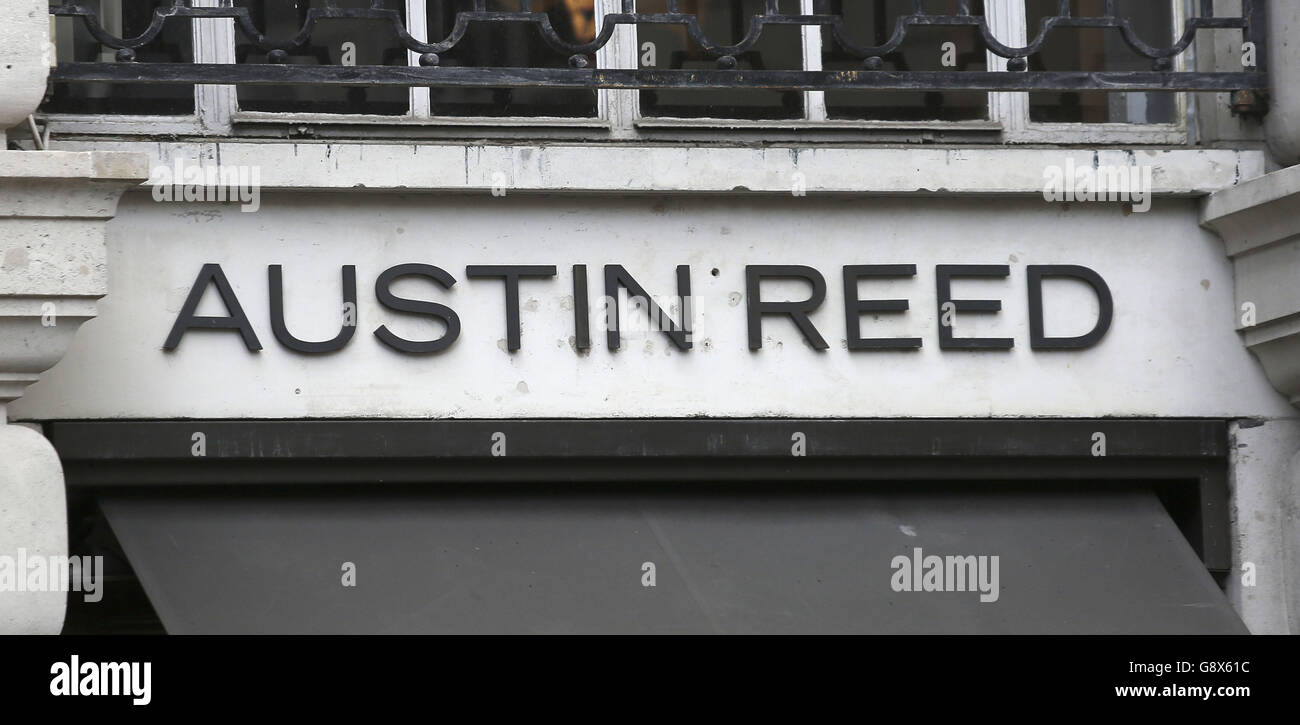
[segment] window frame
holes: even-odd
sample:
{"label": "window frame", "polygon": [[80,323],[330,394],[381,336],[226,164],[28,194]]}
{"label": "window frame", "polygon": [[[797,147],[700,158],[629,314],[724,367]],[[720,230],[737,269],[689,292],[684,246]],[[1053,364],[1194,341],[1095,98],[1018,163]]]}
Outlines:
{"label": "window frame", "polygon": [[[1073,143],[1110,143],[1168,145],[1183,145],[1188,142],[1189,92],[1175,92],[1175,121],[1166,124],[1104,123],[1068,123],[1036,122],[1031,120],[1028,93],[996,92],[990,94],[991,102],[998,105],[997,116],[1003,124],[1003,140],[1007,143],[1061,143],[1060,139],[1067,136],[1076,139]],[[1028,43],[1026,0],[985,0],[1003,4],[1005,8],[1004,22],[994,29],[994,35],[1010,46],[1023,47]],[[1194,0],[1165,0],[1171,7],[1172,28],[1170,42],[1184,32],[1187,18],[1194,10]],[[1195,67],[1196,42],[1192,42],[1186,51],[1174,58],[1173,70],[1182,71]],[[999,56],[996,70],[1005,70],[1007,61]]]}
{"label": "window frame", "polygon": [[[1165,124],[1101,123],[1050,123],[1030,121],[1027,92],[988,92],[988,118],[962,121],[925,120],[897,121],[827,118],[824,91],[803,91],[805,116],[800,119],[738,119],[719,117],[646,117],[641,114],[639,89],[597,89],[597,114],[590,117],[516,116],[451,116],[431,114],[428,87],[410,87],[408,111],[403,115],[265,112],[240,110],[235,85],[196,85],[194,113],[171,116],[147,115],[50,114],[44,117],[54,134],[172,135],[228,136],[257,134],[258,127],[294,125],[467,129],[524,129],[542,134],[548,129],[590,132],[586,140],[628,140],[673,130],[706,132],[724,129],[859,132],[869,140],[871,131],[946,131],[996,135],[995,143],[1014,144],[1078,142],[1168,145],[1183,145],[1189,140],[1190,93],[1177,92],[1175,122]],[[198,19],[192,22],[195,62],[233,63],[236,33],[231,19]],[[984,0],[992,34],[1007,45],[1022,46],[1027,43],[1025,0]],[[637,68],[639,61],[636,27],[620,25],[597,55],[597,68]],[[801,29],[805,70],[821,69],[821,28],[807,25]],[[413,36],[424,39],[426,0],[406,0],[408,27]],[[1165,0],[1173,5],[1174,38],[1183,32],[1187,13],[1194,11],[1194,0]],[[621,0],[595,0],[598,33],[607,14],[621,12]],[[1194,67],[1196,42],[1174,60],[1176,71]],[[988,71],[1005,71],[1007,60],[990,52],[985,54]],[[222,0],[194,0],[197,7],[218,7]],[[800,0],[800,13],[811,14],[814,0]],[[408,51],[408,64],[418,65],[418,54]]]}
{"label": "window frame", "polygon": [[[202,113],[200,101],[207,100],[203,91],[212,87],[195,86],[195,104],[191,113],[174,115],[80,114],[61,113],[43,115],[51,133],[66,134],[111,134],[115,135],[168,134],[178,135],[202,132]],[[195,62],[199,62],[203,57],[203,48],[210,46],[211,23],[193,22],[192,27],[192,51]],[[196,0],[195,4],[214,7],[219,4],[219,0]],[[56,23],[51,22],[51,43],[55,42]],[[131,0],[118,0],[125,3]]]}
{"label": "window frame", "polygon": [[[238,109],[237,91],[231,91],[235,96],[229,118],[230,124],[255,123],[283,124],[287,122],[357,125],[470,127],[556,127],[606,129],[610,127],[607,89],[597,89],[597,114],[589,117],[523,116],[470,116],[434,115],[431,110],[429,87],[408,87],[408,112],[401,115],[267,112]],[[407,28],[413,37],[427,43],[427,0],[406,0]],[[618,12],[619,0],[596,0],[596,33],[600,32],[606,13]],[[596,67],[609,67],[616,38],[597,52]],[[419,54],[407,50],[408,66],[419,66]],[[229,46],[233,52],[234,34],[232,21],[218,21],[231,27]]]}
{"label": "window frame", "polygon": [[[825,101],[825,90],[803,91],[804,118],[798,119],[735,119],[724,117],[691,117],[645,116],[640,111],[640,91],[631,91],[631,113],[637,127],[646,129],[719,128],[839,129],[868,131],[874,129],[907,130],[997,131],[1003,128],[1002,122],[994,115],[995,108],[990,99],[987,118],[958,121],[930,120],[906,121],[829,118]],[[822,29],[818,26],[802,26],[803,71],[822,71]],[[995,12],[1001,12],[997,5],[1022,0],[985,0],[985,12],[991,19]],[[814,0],[799,0],[799,13],[803,15],[814,14]],[[986,68],[992,71],[997,55],[986,51]],[[634,47],[639,47],[639,41],[634,40]],[[635,56],[632,67],[639,61]]]}

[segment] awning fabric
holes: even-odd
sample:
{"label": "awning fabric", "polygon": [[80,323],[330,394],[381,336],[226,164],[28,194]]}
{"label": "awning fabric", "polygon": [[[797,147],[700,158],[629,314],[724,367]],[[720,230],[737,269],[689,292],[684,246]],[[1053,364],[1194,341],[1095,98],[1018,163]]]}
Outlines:
{"label": "awning fabric", "polygon": [[[791,486],[783,492],[646,490],[469,492],[414,494],[105,498],[101,505],[165,627],[170,633],[712,632],[747,633],[1246,633],[1245,628],[1156,497],[1148,492],[1100,488],[1084,492],[907,488],[815,491]],[[977,580],[964,584],[969,591],[896,591],[902,557],[923,563],[930,556],[998,556],[997,600],[982,602]],[[344,562],[355,564],[355,587],[343,587]],[[649,586],[645,563],[653,563],[654,586]]]}

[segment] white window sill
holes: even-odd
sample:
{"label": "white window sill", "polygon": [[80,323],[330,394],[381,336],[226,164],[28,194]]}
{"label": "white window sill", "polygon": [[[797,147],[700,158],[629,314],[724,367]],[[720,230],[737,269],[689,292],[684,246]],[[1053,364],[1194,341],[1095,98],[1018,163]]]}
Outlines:
{"label": "white window sill", "polygon": [[166,142],[150,141],[56,141],[52,147],[62,150],[115,150],[147,153],[151,166],[195,163],[258,167],[263,190],[328,190],[486,192],[503,185],[507,193],[719,193],[742,192],[791,194],[800,187],[808,194],[894,195],[1042,194],[1046,167],[1063,165],[1071,158],[1076,168],[1094,165],[1151,165],[1153,194],[1201,196],[1264,174],[1265,154],[1257,150],[1125,148],[1106,149],[795,146],[734,147],[630,144],[533,144],[276,141]]}

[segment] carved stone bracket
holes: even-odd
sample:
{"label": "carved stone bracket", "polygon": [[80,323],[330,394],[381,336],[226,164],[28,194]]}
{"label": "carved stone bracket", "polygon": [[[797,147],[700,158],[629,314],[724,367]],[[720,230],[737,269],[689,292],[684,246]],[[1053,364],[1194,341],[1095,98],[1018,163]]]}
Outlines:
{"label": "carved stone bracket", "polygon": [[1202,223],[1217,232],[1223,239],[1234,266],[1238,329],[1246,346],[1261,361],[1269,381],[1295,405],[1300,406],[1300,166],[1293,166],[1212,194],[1206,201],[1202,213]]}

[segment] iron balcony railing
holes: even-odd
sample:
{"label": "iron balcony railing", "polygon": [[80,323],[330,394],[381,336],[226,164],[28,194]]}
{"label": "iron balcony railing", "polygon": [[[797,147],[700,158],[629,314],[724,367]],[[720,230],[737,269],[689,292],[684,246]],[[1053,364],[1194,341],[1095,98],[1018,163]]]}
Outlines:
{"label": "iron balcony railing", "polygon": [[[52,15],[78,17],[101,46],[117,50],[115,62],[63,62],[52,72],[53,81],[115,83],[373,85],[449,87],[538,87],[604,89],[744,88],[794,91],[843,89],[1017,91],[1254,91],[1268,88],[1263,0],[1243,0],[1240,16],[1215,16],[1212,0],[1200,0],[1200,14],[1186,20],[1180,37],[1170,46],[1149,45],[1133,29],[1129,20],[1117,13],[1115,0],[1106,0],[1104,16],[1071,17],[1069,0],[1060,0],[1056,15],[1044,18],[1032,40],[1022,48],[1006,45],[993,36],[985,16],[972,13],[970,0],[959,0],[955,15],[926,14],[921,0],[913,0],[910,14],[898,16],[886,42],[871,46],[854,37],[840,14],[782,14],[776,0],[767,0],[764,12],[749,18],[747,34],[737,44],[719,44],[707,36],[695,14],[679,12],[679,0],[667,0],[667,13],[637,13],[633,0],[622,0],[622,12],[607,14],[591,42],[571,42],[557,33],[546,13],[533,11],[531,0],[520,0],[521,12],[488,11],[486,0],[473,0],[473,10],[459,12],[448,36],[431,43],[416,39],[405,25],[401,11],[381,7],[378,0],[366,8],[342,8],[327,0],[324,7],[308,9],[301,29],[293,37],[270,38],[257,28],[246,7],[193,7],[189,0],[177,0],[155,9],[148,29],[134,37],[118,37],[107,31],[94,9],[72,1],[51,8]],[[396,37],[406,49],[419,55],[419,65],[310,65],[286,63],[288,52],[308,44],[319,23],[337,19],[391,22]],[[230,18],[240,33],[270,62],[225,64],[136,61],[136,51],[156,39],[166,25],[196,18]],[[548,47],[569,57],[568,67],[441,67],[439,55],[456,48],[472,25],[482,23],[532,23]],[[617,26],[680,25],[705,56],[716,61],[716,69],[591,68],[588,57],[608,44]],[[885,70],[883,58],[900,48],[917,25],[975,28],[989,51],[1007,60],[1007,71],[925,71]],[[776,25],[823,28],[843,52],[861,61],[861,70],[758,70],[737,68],[736,56],[755,48],[766,27]],[[1030,71],[1026,60],[1044,48],[1060,28],[1099,28],[1118,33],[1129,48],[1151,61],[1151,70],[1103,71]],[[1239,71],[1211,72],[1178,69],[1174,60],[1186,52],[1201,29],[1241,29],[1243,43],[1254,43],[1256,63]]]}

